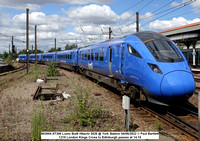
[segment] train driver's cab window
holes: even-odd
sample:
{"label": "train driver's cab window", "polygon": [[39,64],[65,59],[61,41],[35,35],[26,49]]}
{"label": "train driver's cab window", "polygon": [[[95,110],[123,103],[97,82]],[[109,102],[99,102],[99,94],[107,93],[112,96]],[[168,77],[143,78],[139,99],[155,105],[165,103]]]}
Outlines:
{"label": "train driver's cab window", "polygon": [[128,49],[129,53],[137,57],[142,58],[140,54],[130,45],[128,43],[127,47],[128,45]]}

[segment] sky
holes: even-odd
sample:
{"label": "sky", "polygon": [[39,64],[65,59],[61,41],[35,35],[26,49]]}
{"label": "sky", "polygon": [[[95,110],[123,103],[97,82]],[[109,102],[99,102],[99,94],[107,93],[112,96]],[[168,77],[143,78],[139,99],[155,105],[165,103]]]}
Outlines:
{"label": "sky", "polygon": [[76,44],[80,47],[97,43],[103,41],[108,40],[108,30],[110,26],[112,30],[112,38],[133,34],[136,32],[136,12],[139,11],[139,21],[140,31],[153,31],[158,32],[180,26],[197,22],[200,22],[200,0],[0,0],[0,53],[8,52],[9,48],[9,44],[11,45],[12,36],[14,36],[14,44],[17,48],[17,52],[26,48],[26,8],[29,8],[29,23],[30,21],[29,30],[29,49],[32,49],[32,44],[34,47],[35,41],[35,25],[37,25],[37,48],[46,52],[54,47],[54,42],[56,37],[56,48],[60,47],[63,51],[66,44]]}

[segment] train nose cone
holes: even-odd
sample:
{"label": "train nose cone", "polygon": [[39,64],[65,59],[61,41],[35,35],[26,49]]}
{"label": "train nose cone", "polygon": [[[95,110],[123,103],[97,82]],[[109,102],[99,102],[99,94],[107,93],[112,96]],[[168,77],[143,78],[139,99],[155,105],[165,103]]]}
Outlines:
{"label": "train nose cone", "polygon": [[174,71],[169,73],[164,76],[160,88],[161,86],[161,92],[164,97],[166,97],[166,99],[174,99],[178,98],[183,99],[188,99],[193,93],[195,89],[195,83],[193,77],[193,75],[191,73],[183,71]]}

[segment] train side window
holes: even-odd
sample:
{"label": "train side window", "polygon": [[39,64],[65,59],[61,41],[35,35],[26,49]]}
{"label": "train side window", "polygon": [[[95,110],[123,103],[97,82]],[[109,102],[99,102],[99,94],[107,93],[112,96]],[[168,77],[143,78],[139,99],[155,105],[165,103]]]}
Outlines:
{"label": "train side window", "polygon": [[84,59],[84,54],[82,54],[82,59]]}
{"label": "train side window", "polygon": [[103,61],[104,59],[104,52],[100,52],[100,61]]}
{"label": "train side window", "polygon": [[98,53],[95,53],[95,60],[98,61]]}
{"label": "train side window", "polygon": [[88,53],[88,60],[90,60],[90,53]]}
{"label": "train side window", "polygon": [[85,60],[87,60],[87,53],[85,53]]}
{"label": "train side window", "polygon": [[94,60],[94,55],[95,54],[91,53],[91,60]]}
{"label": "train side window", "polygon": [[132,46],[128,44],[128,49],[129,53],[137,57],[142,58],[142,57]]}
{"label": "train side window", "polygon": [[72,59],[72,55],[70,53],[70,59]]}

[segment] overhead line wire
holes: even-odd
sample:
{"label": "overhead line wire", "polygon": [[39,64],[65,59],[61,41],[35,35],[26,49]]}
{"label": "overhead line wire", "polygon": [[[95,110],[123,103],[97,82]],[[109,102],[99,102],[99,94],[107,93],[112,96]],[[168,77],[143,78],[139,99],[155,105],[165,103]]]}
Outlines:
{"label": "overhead line wire", "polygon": [[[145,19],[152,17],[156,15],[158,15],[162,13],[166,12],[170,10],[171,10],[173,11],[167,12],[169,13],[164,14],[159,17],[148,22],[144,24],[141,25],[146,25],[146,24],[155,20],[159,18],[169,14],[177,10],[190,4],[196,1],[197,0],[192,1],[194,0],[189,0],[191,1],[188,1],[184,3],[178,5],[171,8],[169,8],[165,10],[162,11],[150,16],[146,17]],[[128,26],[135,23],[136,21],[133,22],[126,25],[124,26]],[[174,10],[172,10],[173,8]],[[174,9],[175,8],[177,9]]]}
{"label": "overhead line wire", "polygon": [[[152,0],[144,6],[137,11],[140,11],[150,4],[150,3],[154,1]],[[119,23],[122,24],[129,20],[129,19],[133,17],[134,16],[131,16],[125,20],[124,21],[124,22]]]}
{"label": "overhead line wire", "polygon": [[182,6],[175,9],[169,12],[158,17],[152,20],[141,25],[142,26],[147,24],[160,18],[169,14],[182,8],[196,1],[191,1],[190,3],[188,2],[187,1],[185,5],[185,2]]}

